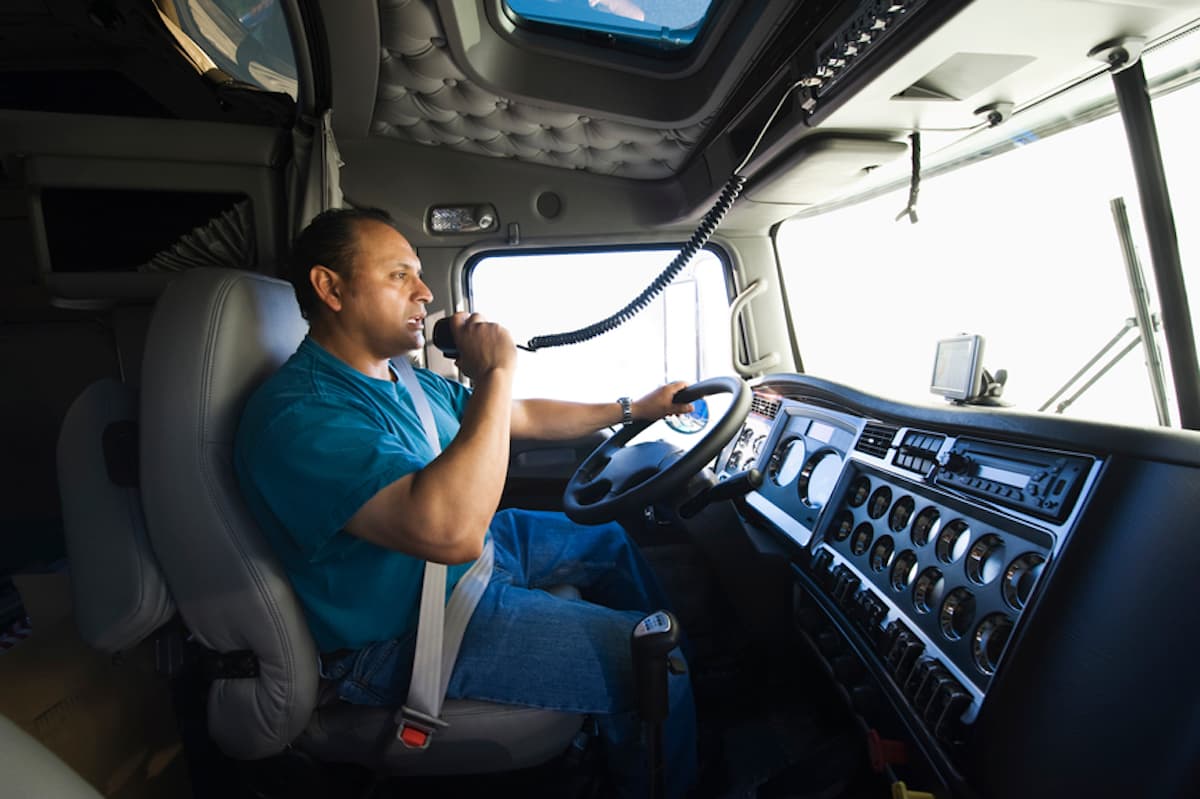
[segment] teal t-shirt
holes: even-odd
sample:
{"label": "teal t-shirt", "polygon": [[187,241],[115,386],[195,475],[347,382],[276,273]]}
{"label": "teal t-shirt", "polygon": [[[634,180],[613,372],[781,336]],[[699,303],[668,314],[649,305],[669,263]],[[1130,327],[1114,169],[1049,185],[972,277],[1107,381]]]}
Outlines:
{"label": "teal t-shirt", "polygon": [[[342,530],[345,524],[378,490],[428,464],[435,457],[403,382],[375,379],[356,371],[307,337],[284,365],[252,394],[242,414],[235,441],[235,467],[244,498],[272,548],[277,553],[302,604],[319,650],[326,652],[404,636],[416,628],[424,560],[381,547]],[[415,373],[428,398],[443,449],[454,438],[471,392],[425,369]],[[470,563],[447,567],[447,593],[469,567]]]}

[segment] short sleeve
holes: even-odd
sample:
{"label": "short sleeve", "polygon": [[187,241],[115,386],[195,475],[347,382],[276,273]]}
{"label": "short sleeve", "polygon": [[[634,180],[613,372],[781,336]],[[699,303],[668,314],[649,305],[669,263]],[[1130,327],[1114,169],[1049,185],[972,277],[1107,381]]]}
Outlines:
{"label": "short sleeve", "polygon": [[354,409],[320,398],[296,402],[274,418],[266,426],[239,439],[238,468],[262,502],[309,561],[318,557],[325,545],[369,499],[385,486],[424,467],[427,458],[378,420],[370,409]]}

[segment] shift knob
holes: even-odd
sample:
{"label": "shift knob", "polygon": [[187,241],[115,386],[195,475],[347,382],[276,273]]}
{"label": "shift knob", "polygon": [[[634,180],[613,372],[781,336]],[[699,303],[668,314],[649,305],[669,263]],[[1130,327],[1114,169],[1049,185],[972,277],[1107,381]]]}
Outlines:
{"label": "shift knob", "polygon": [[644,721],[660,722],[666,719],[669,705],[667,680],[668,664],[668,655],[678,644],[680,637],[680,628],[674,616],[669,611],[661,610],[653,613],[638,622],[631,635],[631,646],[639,709]]}

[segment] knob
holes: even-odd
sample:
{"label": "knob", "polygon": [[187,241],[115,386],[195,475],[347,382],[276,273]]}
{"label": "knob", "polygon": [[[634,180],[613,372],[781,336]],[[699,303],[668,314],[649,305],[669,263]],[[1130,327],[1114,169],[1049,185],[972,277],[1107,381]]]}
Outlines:
{"label": "knob", "polygon": [[953,474],[959,474],[964,475],[969,473],[974,465],[973,459],[954,451],[950,451],[945,453],[938,458],[938,462],[942,469]]}

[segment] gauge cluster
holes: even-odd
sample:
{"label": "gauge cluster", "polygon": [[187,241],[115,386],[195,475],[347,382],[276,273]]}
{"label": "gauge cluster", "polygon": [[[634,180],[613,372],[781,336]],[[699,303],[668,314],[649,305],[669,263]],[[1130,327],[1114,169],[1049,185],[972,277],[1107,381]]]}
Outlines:
{"label": "gauge cluster", "polygon": [[[723,465],[722,478],[752,467],[763,472],[762,486],[744,498],[749,518],[782,536],[804,584],[837,623],[856,637],[912,715],[943,743],[959,742],[977,716],[1045,569],[1054,559],[1100,466],[1096,459],[1075,453],[1048,452],[953,436],[945,431],[913,430],[786,398],[756,396],[754,408]],[[1048,487],[1058,502],[1051,507],[1037,503]]]}

